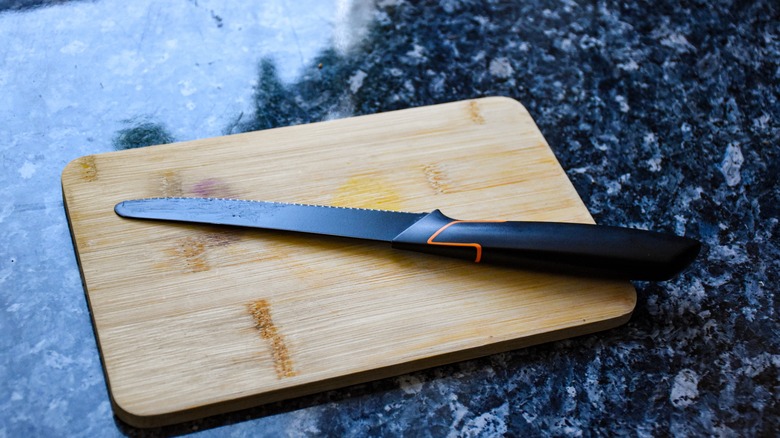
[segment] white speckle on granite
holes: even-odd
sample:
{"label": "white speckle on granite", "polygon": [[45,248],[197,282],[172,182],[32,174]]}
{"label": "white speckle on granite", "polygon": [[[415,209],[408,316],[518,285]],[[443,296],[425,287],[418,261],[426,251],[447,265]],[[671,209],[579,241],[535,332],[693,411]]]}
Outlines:
{"label": "white speckle on granite", "polygon": [[580,40],[579,45],[581,49],[586,50],[602,46],[603,42],[598,39],[593,37],[589,35],[583,35]]}
{"label": "white speckle on granite", "polygon": [[198,91],[197,87],[193,86],[192,81],[188,80],[182,80],[178,82],[180,92],[182,96],[189,96],[193,94]]}
{"label": "white speckle on granite", "polygon": [[517,50],[519,50],[521,52],[527,52],[529,51],[531,47],[529,43],[525,41],[523,41],[518,44],[517,45]]}
{"label": "white speckle on granite", "polygon": [[661,39],[660,43],[661,45],[676,49],[679,52],[684,53],[692,51],[695,51],[695,47],[691,44],[684,35],[677,33],[673,33],[668,35]]}
{"label": "white speckle on granite", "polygon": [[738,264],[748,262],[748,257],[744,247],[736,245],[716,245],[718,246],[713,246],[710,255],[710,260],[721,261],[731,264]]}
{"label": "white speckle on granite", "polygon": [[663,157],[659,156],[655,156],[645,161],[648,166],[648,167],[651,172],[657,172],[661,170],[662,168],[661,164],[663,160]]}
{"label": "white speckle on granite", "polygon": [[697,373],[689,369],[682,370],[675,376],[670,395],[670,400],[674,406],[679,408],[687,406],[695,402],[699,395],[698,387],[699,377]]}
{"label": "white speckle on granite", "polygon": [[744,158],[740,146],[733,143],[727,146],[724,156],[721,162],[720,169],[726,180],[727,185],[734,186],[741,182],[741,176],[740,171],[741,167],[744,162]]}
{"label": "white speckle on granite", "polygon": [[619,110],[624,113],[627,113],[630,109],[630,105],[629,107],[627,99],[625,96],[621,95],[616,95],[615,98],[616,104],[617,102],[619,106]]}
{"label": "white speckle on granite", "polygon": [[[287,429],[285,430],[280,430],[281,433],[271,435],[284,436],[298,435],[301,436],[318,436],[322,435],[322,432],[318,426],[317,417],[305,410],[298,410],[291,413],[291,417],[289,425],[281,429]],[[248,428],[249,433],[247,436],[253,435],[257,430],[256,429]],[[295,431],[294,434],[290,432]]]}
{"label": "white speckle on granite", "polygon": [[551,431],[553,436],[581,437],[583,436],[583,430],[579,427],[569,424],[568,419],[560,419],[552,426]]}
{"label": "white speckle on granite", "polygon": [[634,60],[633,59],[629,59],[628,61],[621,63],[620,63],[616,66],[622,70],[627,71],[636,71],[640,68],[639,67],[638,63]]}
{"label": "white speckle on granite", "polygon": [[37,169],[37,165],[34,164],[29,161],[25,161],[25,163],[20,167],[18,171],[20,176],[24,179],[30,179],[35,173]]}
{"label": "white speckle on granite", "polygon": [[648,132],[643,135],[642,140],[643,146],[646,148],[657,148],[658,146],[658,140],[656,135],[652,132]]}
{"label": "white speckle on granite", "polygon": [[412,81],[410,80],[406,80],[404,83],[404,88],[409,94],[413,94],[415,91],[415,87]]}
{"label": "white speckle on granite", "polygon": [[753,120],[753,127],[757,129],[762,130],[766,129],[771,119],[770,115],[764,113],[760,116],[754,119]]}
{"label": "white speckle on granite", "polygon": [[403,72],[401,69],[393,67],[388,70],[388,74],[392,75],[390,76],[398,77],[403,76],[404,73]]}
{"label": "white speckle on granite", "polygon": [[492,75],[499,78],[505,79],[510,77],[514,74],[514,70],[509,60],[505,57],[501,57],[492,60],[489,66],[489,70]]}
{"label": "white speckle on granite", "polygon": [[584,383],[584,388],[586,392],[588,401],[591,407],[598,410],[604,410],[604,398],[603,389],[599,381],[599,374],[600,376],[602,366],[600,358],[597,356],[587,365],[586,374],[586,379]]}
{"label": "white speckle on granite", "polygon": [[452,13],[458,10],[462,7],[461,2],[460,0],[440,0],[440,4],[443,10],[448,13]]}
{"label": "white speckle on granite", "polygon": [[122,50],[120,53],[109,57],[106,66],[110,72],[120,76],[134,76],[146,62],[143,56],[134,50]]}
{"label": "white speckle on granite", "polygon": [[451,432],[450,436],[467,437],[488,437],[501,436],[507,433],[508,429],[505,420],[509,412],[509,407],[507,402],[500,406],[471,419],[465,424],[457,435]]}
{"label": "white speckle on granite", "polygon": [[362,87],[364,79],[367,77],[367,73],[361,70],[357,70],[348,80],[351,92],[355,93]]}
{"label": "white speckle on granite", "polygon": [[608,181],[606,185],[607,192],[605,192],[609,195],[615,195],[619,193],[622,187],[621,183],[617,181]]}
{"label": "white speckle on granite", "polygon": [[[469,414],[468,408],[459,402],[457,394],[447,394],[447,400],[451,418],[452,418],[451,428],[453,431],[456,425],[460,424],[463,419]],[[445,387],[441,389],[446,390]]]}
{"label": "white speckle on granite", "polygon": [[420,392],[422,388],[423,384],[419,378],[412,375],[406,375],[398,378],[398,382],[401,389],[404,393],[409,394],[416,394]]}
{"label": "white speckle on granite", "polygon": [[422,46],[418,44],[414,44],[413,49],[407,52],[406,55],[411,58],[419,60],[422,60],[425,56],[425,48]]}
{"label": "white speckle on granite", "polygon": [[775,372],[780,368],[780,354],[772,354],[765,352],[763,352],[752,358],[744,357],[742,361],[744,365],[737,370],[738,373],[748,377],[753,378],[764,372],[771,367],[776,369]]}
{"label": "white speckle on granite", "polygon": [[77,54],[84,52],[87,48],[87,44],[82,41],[78,40],[73,40],[68,44],[62,47],[60,50],[61,53],[68,54],[72,55]]}
{"label": "white speckle on granite", "polygon": [[575,411],[578,405],[577,397],[578,393],[577,389],[573,386],[567,386],[565,389],[566,396],[563,400],[562,409],[566,412],[571,412]]}
{"label": "white speckle on granite", "polygon": [[678,214],[674,216],[675,220],[675,233],[679,235],[684,235],[685,231],[685,227],[688,221],[686,217],[681,214]]}

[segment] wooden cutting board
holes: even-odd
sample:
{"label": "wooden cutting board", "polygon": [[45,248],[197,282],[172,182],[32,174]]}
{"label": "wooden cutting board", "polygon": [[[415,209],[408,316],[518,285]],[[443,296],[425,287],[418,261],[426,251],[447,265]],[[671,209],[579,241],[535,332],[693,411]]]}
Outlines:
{"label": "wooden cutting board", "polygon": [[115,413],[129,424],[142,427],[163,425],[390,376],[437,365],[610,328],[628,321],[635,304],[635,291],[630,283],[527,272],[390,249],[390,245],[336,238],[121,219],[112,212],[115,204],[125,199],[166,196],[226,197],[424,212],[438,208],[453,218],[594,222],[527,111],[515,100],[494,97],[237,135],[81,157],[70,163],[62,174],[64,198]]}

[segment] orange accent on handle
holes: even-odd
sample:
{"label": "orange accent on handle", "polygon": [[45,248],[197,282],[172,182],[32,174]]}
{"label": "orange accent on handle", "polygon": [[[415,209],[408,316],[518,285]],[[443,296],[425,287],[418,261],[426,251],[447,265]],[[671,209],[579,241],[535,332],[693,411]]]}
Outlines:
{"label": "orange accent on handle", "polygon": [[450,222],[442,227],[429,237],[426,244],[450,246],[461,246],[474,247],[476,250],[476,257],[474,261],[478,264],[481,260],[482,254],[482,246],[478,243],[466,243],[444,242],[434,242],[433,239],[446,229],[451,226],[458,223],[484,223],[491,222],[493,223],[506,222],[501,220],[489,220],[467,221],[457,220]]}

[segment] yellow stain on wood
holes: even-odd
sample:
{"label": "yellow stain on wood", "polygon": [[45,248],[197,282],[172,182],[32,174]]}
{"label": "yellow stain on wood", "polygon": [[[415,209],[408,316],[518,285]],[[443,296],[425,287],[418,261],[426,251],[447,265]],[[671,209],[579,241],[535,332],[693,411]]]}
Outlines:
{"label": "yellow stain on wood", "polygon": [[82,179],[91,182],[97,180],[98,172],[94,155],[89,155],[81,158],[79,161]]}
{"label": "yellow stain on wood", "polygon": [[480,111],[479,104],[475,101],[470,101],[468,105],[468,113],[470,120],[476,124],[482,125],[485,124],[485,120]]}
{"label": "yellow stain on wood", "polygon": [[402,196],[392,185],[389,181],[377,174],[363,174],[350,177],[342,186],[337,189],[330,204],[336,206],[366,208],[393,210],[402,210]]}
{"label": "yellow stain on wood", "polygon": [[278,378],[283,378],[295,376],[297,374],[293,367],[293,362],[291,358],[283,336],[279,332],[271,317],[270,305],[266,299],[261,299],[248,304],[249,311],[255,322],[255,327],[260,333],[261,337],[269,343],[276,373]]}

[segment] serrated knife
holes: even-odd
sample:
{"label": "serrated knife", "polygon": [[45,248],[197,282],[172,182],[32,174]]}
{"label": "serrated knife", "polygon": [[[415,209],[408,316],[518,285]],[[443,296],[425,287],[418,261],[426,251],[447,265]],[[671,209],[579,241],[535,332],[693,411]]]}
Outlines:
{"label": "serrated knife", "polygon": [[551,270],[583,275],[640,280],[669,280],[688,266],[699,253],[700,243],[693,239],[643,230],[618,227],[572,223],[472,220],[454,220],[435,210],[429,213],[418,213],[274,202],[213,198],[150,198],[119,202],[114,209],[120,217],[256,228],[317,234],[388,242],[395,248],[458,258],[478,262],[532,269]]}

